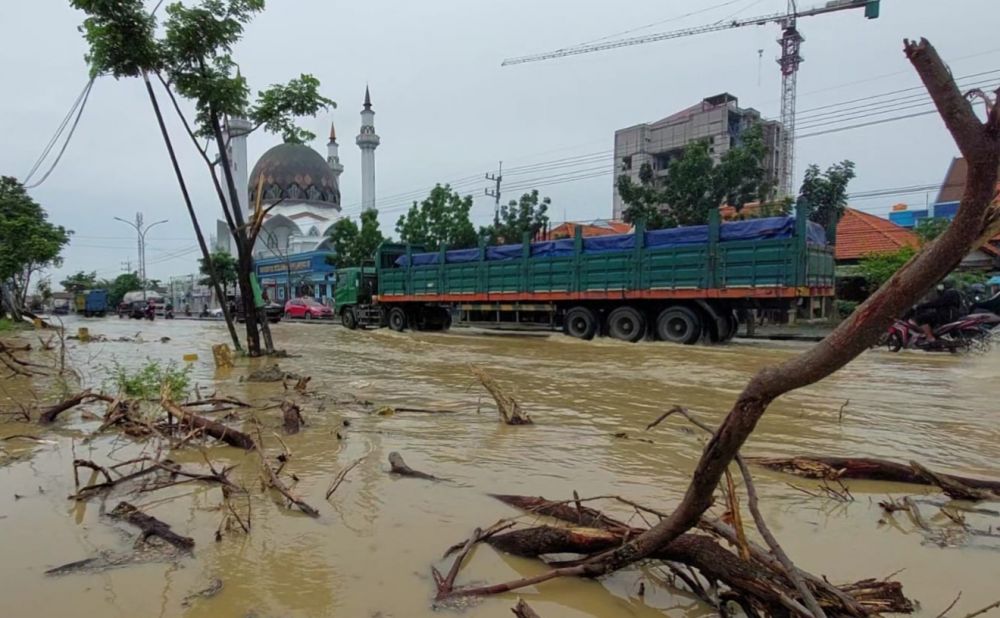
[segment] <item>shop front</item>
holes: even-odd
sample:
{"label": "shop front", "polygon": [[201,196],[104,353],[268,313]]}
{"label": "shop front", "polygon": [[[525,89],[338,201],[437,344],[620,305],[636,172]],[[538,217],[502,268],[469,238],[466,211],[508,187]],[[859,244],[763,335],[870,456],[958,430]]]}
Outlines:
{"label": "shop front", "polygon": [[332,304],[335,279],[334,266],[328,262],[329,251],[314,251],[292,255],[285,257],[273,257],[257,259],[255,267],[258,280],[266,296],[270,301],[284,304],[288,299],[309,296],[325,304]]}

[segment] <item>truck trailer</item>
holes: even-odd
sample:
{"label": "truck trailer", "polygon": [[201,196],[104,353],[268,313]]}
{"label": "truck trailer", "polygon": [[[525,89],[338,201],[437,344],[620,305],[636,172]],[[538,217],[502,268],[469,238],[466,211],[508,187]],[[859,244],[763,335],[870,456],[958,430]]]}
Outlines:
{"label": "truck trailer", "polygon": [[583,238],[578,227],[574,238],[492,246],[428,252],[418,245],[382,243],[371,266],[338,269],[335,291],[335,310],[347,328],[387,326],[395,331],[448,329],[453,319],[467,325],[491,327],[537,327],[562,330],[565,334],[585,340],[601,335],[627,341],[651,338],[684,344],[727,341],[737,333],[740,315],[752,309],[786,310],[790,315],[828,311],[834,294],[834,252],[824,229],[803,214],[723,223],[714,211],[708,224],[647,231],[639,223],[631,234]]}
{"label": "truck trailer", "polygon": [[77,294],[74,299],[75,308],[77,313],[86,317],[104,317],[108,310],[108,292],[103,289],[92,289]]}

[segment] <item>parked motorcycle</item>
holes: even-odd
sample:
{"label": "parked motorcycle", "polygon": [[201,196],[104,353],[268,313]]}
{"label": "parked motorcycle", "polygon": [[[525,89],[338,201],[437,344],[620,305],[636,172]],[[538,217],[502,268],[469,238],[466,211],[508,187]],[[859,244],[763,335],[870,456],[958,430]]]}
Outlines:
{"label": "parked motorcycle", "polygon": [[920,326],[911,319],[906,318],[896,319],[889,329],[886,338],[886,343],[889,350],[895,352],[905,349],[918,349],[928,351],[943,351],[956,352],[961,349],[966,349],[989,338],[992,334],[992,329],[1000,324],[1000,316],[987,312],[968,314],[958,320],[940,326],[933,331],[935,339],[930,341],[924,334]]}

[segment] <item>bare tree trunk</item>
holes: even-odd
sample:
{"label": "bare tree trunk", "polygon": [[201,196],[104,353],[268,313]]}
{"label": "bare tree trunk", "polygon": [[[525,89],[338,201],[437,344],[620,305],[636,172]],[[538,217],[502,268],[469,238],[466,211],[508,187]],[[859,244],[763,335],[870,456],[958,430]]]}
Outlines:
{"label": "bare tree trunk", "polygon": [[[181,171],[156,98],[147,74],[143,73],[143,78],[161,133],[169,154],[197,240],[204,259],[209,268],[210,277],[216,294],[220,294],[220,287],[214,264],[209,250],[206,243]],[[224,302],[222,302],[222,311],[228,330],[236,350],[241,352],[242,348],[233,322],[233,318]]]}

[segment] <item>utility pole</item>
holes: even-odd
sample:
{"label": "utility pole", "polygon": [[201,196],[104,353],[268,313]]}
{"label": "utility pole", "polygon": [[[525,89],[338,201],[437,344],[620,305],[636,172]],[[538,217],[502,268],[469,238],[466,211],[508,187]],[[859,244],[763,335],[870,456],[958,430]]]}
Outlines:
{"label": "utility pole", "polygon": [[141,281],[144,301],[146,298],[146,280],[145,257],[145,235],[154,226],[167,222],[167,220],[163,220],[144,226],[142,213],[136,213],[135,222],[129,221],[118,217],[114,217],[115,220],[125,223],[136,230],[138,245],[138,261],[139,277]]}
{"label": "utility pole", "polygon": [[496,174],[486,173],[484,179],[495,182],[495,189],[485,189],[485,195],[494,198],[495,202],[495,209],[494,222],[499,223],[499,215],[501,195],[502,169],[502,161],[499,161],[498,166],[498,170]]}
{"label": "utility pole", "polygon": [[122,261],[121,265],[122,267],[122,271],[127,274],[133,272],[132,267],[132,263],[130,259],[125,259],[127,260]]}

